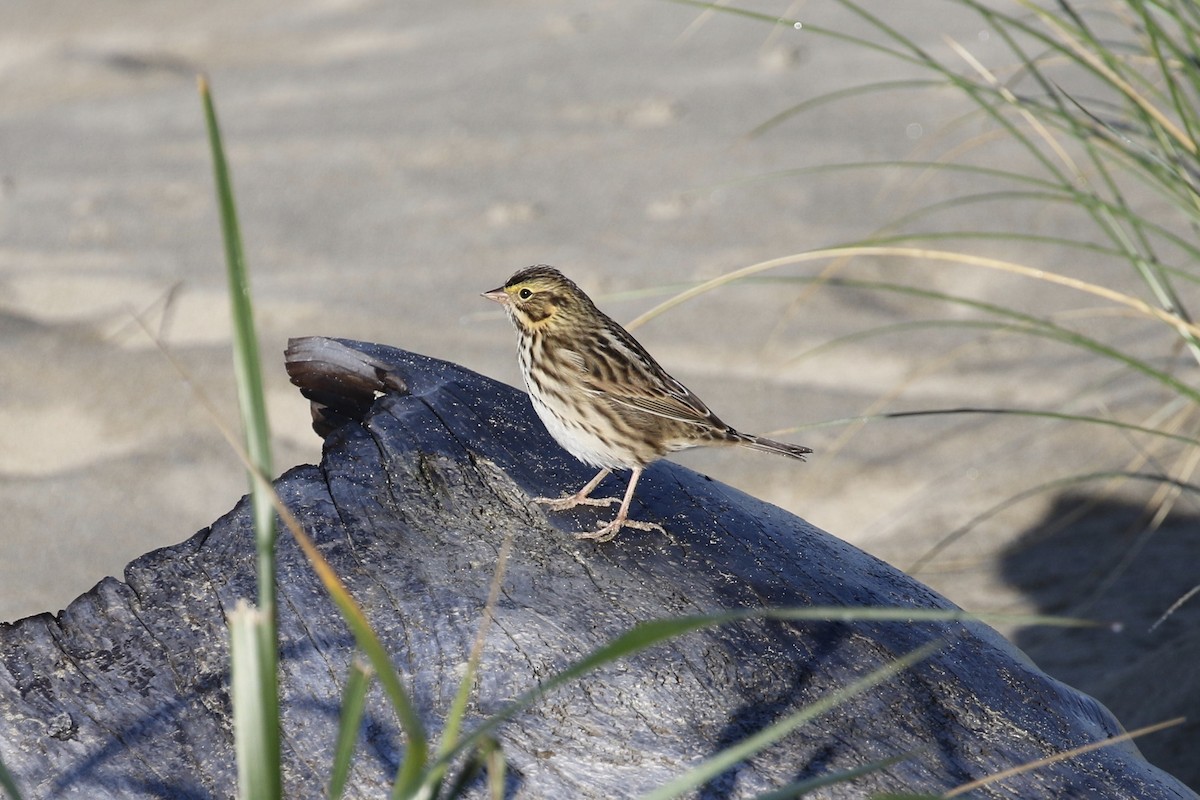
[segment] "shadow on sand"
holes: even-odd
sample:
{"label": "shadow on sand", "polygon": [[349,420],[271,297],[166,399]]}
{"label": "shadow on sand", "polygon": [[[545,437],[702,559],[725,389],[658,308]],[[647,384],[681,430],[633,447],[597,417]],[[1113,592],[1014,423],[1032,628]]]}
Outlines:
{"label": "shadow on sand", "polygon": [[1144,505],[1112,499],[1097,500],[1081,494],[1064,494],[1041,522],[1024,533],[1000,558],[999,567],[1005,580],[1031,597],[1041,612],[1119,623],[1120,628],[1026,628],[1015,632],[1014,642],[1050,674],[1099,699],[1130,729],[1181,716],[1189,717],[1186,723],[1137,740],[1142,753],[1152,762],[1200,790],[1200,762],[1195,755],[1200,736],[1200,595],[1191,599],[1151,631],[1156,621],[1179,599],[1200,582],[1200,515],[1188,512],[1186,503],[1156,529]]}

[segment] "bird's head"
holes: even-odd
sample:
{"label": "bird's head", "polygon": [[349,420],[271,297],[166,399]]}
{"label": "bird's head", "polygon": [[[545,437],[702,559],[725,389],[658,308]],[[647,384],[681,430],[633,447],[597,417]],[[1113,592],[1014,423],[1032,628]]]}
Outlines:
{"label": "bird's head", "polygon": [[528,331],[561,324],[570,319],[576,319],[590,308],[594,307],[583,291],[573,282],[556,269],[545,265],[537,265],[518,271],[504,285],[481,295],[501,304],[515,324]]}

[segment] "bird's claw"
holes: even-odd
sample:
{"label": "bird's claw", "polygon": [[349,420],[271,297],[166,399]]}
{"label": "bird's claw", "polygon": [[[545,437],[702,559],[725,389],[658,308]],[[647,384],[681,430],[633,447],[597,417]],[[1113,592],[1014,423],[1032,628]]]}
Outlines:
{"label": "bird's claw", "polygon": [[533,498],[533,502],[547,506],[548,510],[559,511],[571,509],[579,505],[606,506],[619,502],[619,498],[601,498],[581,497],[575,495],[559,498],[540,497]]}
{"label": "bird's claw", "polygon": [[627,520],[615,520],[595,531],[576,533],[576,539],[596,541],[602,543],[612,541],[622,528],[630,528],[647,531],[657,531],[666,535],[665,529],[660,524],[625,519]]}

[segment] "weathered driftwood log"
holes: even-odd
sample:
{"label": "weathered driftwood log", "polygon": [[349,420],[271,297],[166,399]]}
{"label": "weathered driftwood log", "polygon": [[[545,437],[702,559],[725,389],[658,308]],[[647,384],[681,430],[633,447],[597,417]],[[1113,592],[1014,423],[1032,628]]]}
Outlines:
{"label": "weathered driftwood log", "polygon": [[[909,577],[782,511],[669,462],[648,470],[637,496],[639,518],[663,522],[669,535],[626,530],[610,545],[577,541],[571,534],[611,508],[549,517],[528,499],[578,486],[591,475],[550,441],[522,394],[451,364],[381,346],[305,338],[289,349],[290,372],[314,400],[317,427],[327,435],[322,464],[294,468],[276,486],[369,615],[412,689],[427,726],[439,730],[479,624],[501,541],[512,535],[513,546],[473,702],[475,720],[644,619],[725,609],[811,605],[949,608],[949,603]],[[946,646],[920,664],[818,719],[705,787],[704,797],[742,797],[795,780],[910,752],[911,756],[825,796],[862,797],[877,791],[936,791],[1120,733],[1104,707],[1039,672],[990,628],[976,623],[900,624],[756,621],[695,633],[607,668],[550,695],[498,731],[511,768],[510,796],[531,798],[624,797],[655,787],[720,749],[933,639]],[[253,597],[252,537],[245,503],[179,546],[152,552],[128,566],[124,583],[107,579],[57,617],[41,614],[0,628],[0,752],[31,798],[229,798],[235,791],[224,613],[241,597]],[[286,797],[322,797],[338,713],[339,688],[354,650],[353,641],[293,541],[284,533],[278,546]],[[978,789],[974,797],[1194,798],[1125,742]],[[348,797],[382,798],[405,747],[393,716],[373,697]]]}

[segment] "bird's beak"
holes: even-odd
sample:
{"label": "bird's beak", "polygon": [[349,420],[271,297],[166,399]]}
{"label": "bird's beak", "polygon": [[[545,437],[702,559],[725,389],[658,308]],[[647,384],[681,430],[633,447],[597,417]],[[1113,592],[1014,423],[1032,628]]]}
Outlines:
{"label": "bird's beak", "polygon": [[482,293],[481,296],[501,304],[506,306],[509,302],[509,297],[502,287],[486,292]]}

